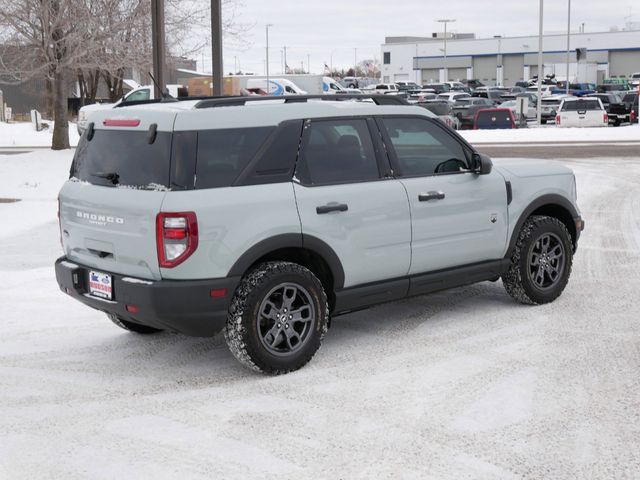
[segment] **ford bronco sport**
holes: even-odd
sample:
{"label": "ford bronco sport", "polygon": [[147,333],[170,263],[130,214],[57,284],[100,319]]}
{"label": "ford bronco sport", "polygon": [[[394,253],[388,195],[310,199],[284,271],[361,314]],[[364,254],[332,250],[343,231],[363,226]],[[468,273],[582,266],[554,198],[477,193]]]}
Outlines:
{"label": "ford bronco sport", "polygon": [[525,160],[503,161],[498,167],[425,109],[404,104],[402,99],[376,95],[338,98],[284,97],[278,99],[234,98],[137,105],[96,113],[79,143],[68,179],[59,193],[59,212],[63,257],[55,262],[56,277],[62,292],[106,314],[118,327],[145,335],[165,330],[196,336],[213,336],[222,330],[234,357],[254,370],[275,374],[301,369],[319,349],[332,317],[385,302],[501,277],[508,294],[525,304],[544,304],[558,298],[567,283],[583,223],[577,206],[574,173],[559,164]]}

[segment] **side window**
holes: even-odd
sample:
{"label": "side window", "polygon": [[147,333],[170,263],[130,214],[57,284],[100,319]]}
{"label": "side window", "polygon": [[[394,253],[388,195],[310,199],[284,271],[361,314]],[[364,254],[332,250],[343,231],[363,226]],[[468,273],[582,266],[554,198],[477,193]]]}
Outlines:
{"label": "side window", "polygon": [[464,147],[453,137],[430,121],[418,118],[383,118],[383,124],[390,139],[399,164],[400,174],[407,177],[416,176],[428,176],[443,173],[455,173],[469,170]]}
{"label": "side window", "polygon": [[227,129],[202,131],[198,132],[195,188],[199,189],[231,186],[235,180],[275,129],[275,127],[256,127],[252,128]]}
{"label": "side window", "polygon": [[326,120],[312,121],[306,131],[302,149],[302,160],[299,164],[297,176],[303,184],[321,185],[368,181],[376,180],[380,177],[373,144],[366,120],[362,119],[355,120]]}
{"label": "side window", "polygon": [[131,93],[125,98],[124,102],[129,102],[142,101],[149,100],[150,98],[150,89],[143,89],[135,92]]}

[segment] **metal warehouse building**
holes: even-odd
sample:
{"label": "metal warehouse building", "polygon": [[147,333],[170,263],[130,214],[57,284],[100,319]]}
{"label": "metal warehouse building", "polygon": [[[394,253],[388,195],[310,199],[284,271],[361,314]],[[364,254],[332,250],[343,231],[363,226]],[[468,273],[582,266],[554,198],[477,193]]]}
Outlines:
{"label": "metal warehouse building", "polygon": [[[511,85],[520,80],[527,80],[537,74],[538,56],[538,36],[508,37],[498,37],[479,39],[470,34],[448,37],[446,43],[446,62],[444,36],[432,37],[387,37],[381,49],[383,59],[382,82],[415,81],[420,84],[449,80],[478,79],[487,85]],[[634,72],[640,72],[640,29],[592,33],[572,33],[570,45],[570,80],[599,83],[605,78],[612,76],[627,76]],[[556,79],[564,79],[566,75],[566,58],[567,40],[566,33],[545,34],[543,42],[543,55],[544,74],[556,74]],[[578,62],[576,50],[580,50],[580,58]]]}

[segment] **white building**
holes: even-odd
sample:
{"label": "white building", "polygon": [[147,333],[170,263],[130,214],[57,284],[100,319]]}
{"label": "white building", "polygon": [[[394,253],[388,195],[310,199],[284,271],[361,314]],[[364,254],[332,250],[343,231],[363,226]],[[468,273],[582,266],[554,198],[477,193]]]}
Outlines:
{"label": "white building", "polygon": [[[382,82],[391,82],[403,80],[414,81],[420,84],[449,80],[478,79],[485,84],[513,85],[520,80],[527,80],[537,74],[538,56],[538,35],[521,37],[467,38],[447,38],[445,63],[445,38],[415,37],[387,37],[381,48],[383,61],[382,72]],[[634,72],[640,72],[640,29],[595,33],[572,33],[570,47],[570,81],[601,83],[603,79],[612,76],[627,76]],[[567,39],[566,34],[545,34],[543,41],[544,75],[555,73],[558,80],[566,78],[566,61]],[[577,62],[576,49],[582,49],[582,58]]]}

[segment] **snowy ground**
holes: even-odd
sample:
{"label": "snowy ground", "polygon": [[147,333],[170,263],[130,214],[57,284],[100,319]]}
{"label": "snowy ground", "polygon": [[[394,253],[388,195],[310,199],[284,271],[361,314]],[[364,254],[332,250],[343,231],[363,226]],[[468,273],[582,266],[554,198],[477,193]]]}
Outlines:
{"label": "snowy ground", "polygon": [[[26,122],[6,123],[0,122],[0,147],[22,147],[26,146],[31,147],[50,147],[52,142],[52,137],[54,122],[47,122],[50,128],[37,132],[30,122]],[[79,137],[75,123],[69,123],[70,146],[77,146]]]}
{"label": "snowy ground", "polygon": [[560,142],[591,142],[602,141],[635,142],[640,141],[640,125],[625,125],[617,127],[583,128],[562,128],[551,125],[539,127],[533,125],[528,128],[509,130],[463,130],[459,132],[466,140],[473,144],[492,143]]}
{"label": "snowy ground", "polygon": [[51,264],[60,253],[56,215],[56,192],[67,173],[71,154],[46,152],[0,157],[1,197],[23,197],[23,202],[0,205],[0,306],[0,479],[220,478],[343,479],[637,479],[640,471],[640,332],[637,307],[640,293],[640,159],[596,159],[565,162],[577,171],[580,204],[587,226],[577,254],[572,278],[563,296],[550,306],[528,307],[513,303],[498,283],[485,283],[386,305],[336,319],[317,357],[301,371],[274,379],[244,370],[232,357],[221,338],[197,339],[168,334],[144,338],[121,331],[101,315],[59,293]]}

